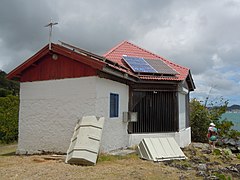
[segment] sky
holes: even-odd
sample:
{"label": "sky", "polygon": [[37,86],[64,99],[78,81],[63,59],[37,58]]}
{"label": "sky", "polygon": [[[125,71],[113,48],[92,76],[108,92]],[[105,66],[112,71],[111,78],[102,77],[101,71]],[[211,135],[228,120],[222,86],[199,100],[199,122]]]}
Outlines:
{"label": "sky", "polygon": [[229,105],[236,104],[240,104],[240,0],[138,0],[40,0],[1,0],[0,13],[0,69],[8,73],[38,51],[48,43],[49,29],[43,26],[49,23],[51,19],[59,24],[53,27],[53,34],[52,41],[56,43],[60,40],[71,44],[99,55],[101,55],[124,40],[127,40],[141,47],[183,66],[190,68],[196,87],[195,91],[191,93],[191,98],[196,98],[203,101],[209,96],[209,101],[217,102],[222,98],[229,101]]}

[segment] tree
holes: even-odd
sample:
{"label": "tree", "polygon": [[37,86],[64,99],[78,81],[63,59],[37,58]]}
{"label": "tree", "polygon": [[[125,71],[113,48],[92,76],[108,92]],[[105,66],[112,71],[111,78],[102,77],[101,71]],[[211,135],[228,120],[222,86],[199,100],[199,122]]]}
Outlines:
{"label": "tree", "polygon": [[10,95],[6,97],[0,97],[0,142],[7,143],[9,143],[17,140],[18,136],[18,122],[19,104],[19,100],[18,96],[14,96]]}
{"label": "tree", "polygon": [[6,74],[5,72],[0,70],[0,97],[6,97],[6,96],[11,94],[12,95],[18,95],[19,93],[19,82],[11,80],[6,79]]}
{"label": "tree", "polygon": [[[192,99],[190,103],[190,123],[191,127],[192,141],[201,142],[207,142],[207,138],[206,136],[208,127],[211,122],[213,122],[221,131],[219,132],[220,136],[225,135],[222,133],[227,132],[231,132],[233,130],[229,130],[233,124],[232,122],[228,121],[221,121],[221,117],[223,113],[225,113],[227,109],[228,101],[227,101],[222,98],[218,101],[209,103],[207,108],[206,105],[208,104],[206,103],[208,99],[207,98],[204,105],[199,101],[196,99]],[[230,135],[229,133],[227,134]]]}
{"label": "tree", "polygon": [[19,90],[19,82],[14,81],[6,79],[6,74],[5,72],[0,70],[0,142],[7,143],[9,143],[13,141],[16,141],[18,137],[18,122],[19,102],[19,96],[18,98]]}
{"label": "tree", "polygon": [[190,119],[191,133],[192,141],[197,142],[206,142],[206,130],[208,127],[210,120],[209,122],[208,115],[208,109],[203,105],[196,99],[192,99],[190,103]]}

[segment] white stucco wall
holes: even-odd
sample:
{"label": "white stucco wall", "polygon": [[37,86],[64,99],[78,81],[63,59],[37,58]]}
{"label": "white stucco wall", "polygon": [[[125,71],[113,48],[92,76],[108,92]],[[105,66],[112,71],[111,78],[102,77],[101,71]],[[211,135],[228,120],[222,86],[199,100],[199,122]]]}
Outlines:
{"label": "white stucco wall", "polygon": [[19,132],[18,153],[22,154],[27,153],[31,154],[43,151],[49,151],[66,152],[69,145],[72,134],[77,121],[84,115],[91,115],[95,113],[96,95],[95,91],[96,89],[96,77],[83,77],[85,78],[68,79],[21,83],[20,88],[20,102],[19,125]]}
{"label": "white stucco wall", "polygon": [[[66,152],[69,146],[71,138],[73,134],[74,128],[78,120],[87,115],[105,116],[105,122],[103,130],[101,146],[101,152],[107,152],[116,149],[129,146],[138,145],[141,140],[146,137],[174,137],[178,144],[182,147],[186,146],[191,143],[191,129],[189,128],[185,129],[182,123],[180,132],[170,133],[142,134],[127,134],[127,123],[123,122],[123,112],[128,112],[129,88],[127,85],[106,79],[97,77],[84,77],[82,78],[78,78],[55,80],[21,83],[20,88],[20,102],[19,125],[19,139],[17,153],[24,154],[40,153],[44,151],[57,152]],[[110,93],[114,93],[119,94],[119,117],[115,118],[110,118],[109,114],[110,100]],[[179,115],[179,117],[183,117],[186,115]],[[180,105],[183,100],[180,99]]]}
{"label": "white stucco wall", "polygon": [[[101,146],[101,151],[105,152],[116,149],[129,146],[128,145],[128,140],[129,136],[127,132],[127,123],[123,123],[123,112],[124,112],[128,111],[129,89],[127,85],[113,81],[101,78],[97,78],[97,95],[96,114],[99,116],[104,116],[105,118],[105,122],[103,130]],[[119,94],[119,117],[114,118],[110,118],[110,93],[114,93]]]}
{"label": "white stucco wall", "polygon": [[[128,86],[109,80],[97,77],[85,77],[81,78],[43,81],[21,83],[20,88],[20,102],[19,125],[19,139],[17,152],[21,154],[26,154],[39,153],[43,151],[66,152],[69,146],[75,125],[82,116],[90,115],[103,116],[105,117],[105,122],[101,146],[101,151],[107,151],[118,148],[127,146],[128,144],[127,123],[122,123],[122,112],[127,111],[128,105]],[[119,117],[117,118],[109,118],[109,112],[110,92],[118,93],[120,98]]]}

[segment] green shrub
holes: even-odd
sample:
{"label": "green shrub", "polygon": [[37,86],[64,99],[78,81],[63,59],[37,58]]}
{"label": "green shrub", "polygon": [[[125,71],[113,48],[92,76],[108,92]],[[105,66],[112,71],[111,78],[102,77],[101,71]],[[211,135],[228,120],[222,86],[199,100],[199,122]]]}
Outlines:
{"label": "green shrub", "polygon": [[208,109],[204,106],[196,99],[192,99],[190,103],[190,122],[192,137],[192,141],[197,142],[207,142],[206,136],[207,132],[206,131],[209,125],[210,120],[208,118]]}
{"label": "green shrub", "polygon": [[190,102],[190,123],[192,132],[192,141],[199,142],[206,142],[208,141],[207,136],[207,132],[209,125],[211,122],[215,123],[219,130],[219,126],[223,132],[229,132],[229,126],[230,128],[232,126],[231,122],[227,124],[221,124],[221,115],[226,112],[227,108],[228,101],[224,101],[222,97],[219,101],[215,102],[211,102],[207,107],[201,103],[201,102],[196,99],[192,99]]}
{"label": "green shrub", "polygon": [[11,96],[4,97],[0,97],[0,142],[3,143],[8,143],[16,141],[18,137],[18,122],[19,104],[19,97],[10,95]]}
{"label": "green shrub", "polygon": [[0,97],[5,97],[12,94],[12,92],[3,88],[0,88]]}

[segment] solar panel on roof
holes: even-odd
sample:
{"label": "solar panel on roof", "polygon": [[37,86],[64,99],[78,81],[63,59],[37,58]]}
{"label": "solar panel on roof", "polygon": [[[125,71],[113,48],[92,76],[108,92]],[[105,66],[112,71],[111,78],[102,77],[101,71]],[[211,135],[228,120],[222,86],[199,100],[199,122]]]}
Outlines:
{"label": "solar panel on roof", "polygon": [[155,69],[142,58],[134,57],[127,56],[123,56],[123,58],[125,61],[130,67],[134,72],[151,73],[158,73]]}
{"label": "solar panel on roof", "polygon": [[139,73],[149,73],[160,74],[171,75],[175,75],[180,74],[177,72],[162,61],[158,59],[147,59],[136,57],[132,57],[124,55],[123,57],[124,61],[128,64],[133,71]]}
{"label": "solar panel on roof", "polygon": [[173,69],[167,65],[167,64],[160,60],[156,59],[145,59],[145,61],[153,67],[158,73],[163,74],[173,75],[180,74],[178,73]]}

